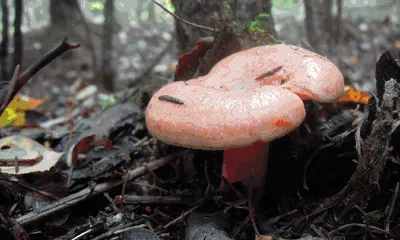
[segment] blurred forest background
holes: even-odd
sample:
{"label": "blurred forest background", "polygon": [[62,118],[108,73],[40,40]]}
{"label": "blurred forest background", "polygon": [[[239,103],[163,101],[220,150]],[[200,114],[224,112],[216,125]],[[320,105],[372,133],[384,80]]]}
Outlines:
{"label": "blurred forest background", "polygon": [[[165,84],[172,75],[180,54],[193,48],[196,41],[201,37],[213,36],[212,32],[190,26],[176,19],[150,0],[105,0],[101,1],[87,0],[1,0],[0,20],[1,38],[0,52],[1,80],[8,81],[16,65],[20,63],[23,70],[60,42],[66,35],[70,41],[82,44],[78,50],[68,52],[45,68],[24,88],[24,92],[33,97],[44,97],[78,80],[89,82],[108,92],[112,92],[123,89],[127,86],[144,85],[155,87]],[[261,14],[271,14],[260,24],[261,28],[276,38],[290,44],[299,45],[319,53],[334,62],[344,74],[347,81],[361,90],[371,91],[375,62],[382,51],[393,48],[400,48],[400,1],[396,0],[265,0],[165,0],[159,1],[166,9],[191,22],[210,27],[215,26],[215,21],[222,17],[226,22],[238,27],[246,27]]]}

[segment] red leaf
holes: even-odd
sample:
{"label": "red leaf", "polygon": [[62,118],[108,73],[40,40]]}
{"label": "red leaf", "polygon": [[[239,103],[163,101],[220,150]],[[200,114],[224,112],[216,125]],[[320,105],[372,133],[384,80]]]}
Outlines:
{"label": "red leaf", "polygon": [[199,59],[204,56],[207,51],[212,47],[213,43],[213,42],[208,41],[204,40],[200,40],[196,42],[196,47],[192,49],[192,51],[182,54],[180,58],[179,59],[178,64],[176,68],[174,81],[188,80],[189,79],[193,76],[196,71],[199,64],[200,64]]}

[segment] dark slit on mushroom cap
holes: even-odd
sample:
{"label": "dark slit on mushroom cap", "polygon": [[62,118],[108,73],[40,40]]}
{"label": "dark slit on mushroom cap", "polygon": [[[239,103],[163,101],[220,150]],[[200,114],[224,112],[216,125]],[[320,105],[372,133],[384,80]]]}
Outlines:
{"label": "dark slit on mushroom cap", "polygon": [[282,66],[279,66],[275,68],[270,70],[263,74],[257,77],[255,80],[260,80],[273,74],[277,72],[282,69]]}
{"label": "dark slit on mushroom cap", "polygon": [[161,95],[163,96],[159,96],[158,99],[164,101],[166,101],[177,104],[183,104],[185,103],[181,100],[171,96],[167,95]]}

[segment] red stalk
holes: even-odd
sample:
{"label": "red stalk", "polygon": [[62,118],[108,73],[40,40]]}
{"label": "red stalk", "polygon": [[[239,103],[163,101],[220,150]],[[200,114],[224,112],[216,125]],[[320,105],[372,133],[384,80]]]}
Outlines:
{"label": "red stalk", "polygon": [[[265,185],[267,168],[268,164],[269,142],[257,142],[252,145],[242,148],[234,148],[225,150],[224,153],[222,171],[222,176],[226,178],[228,182],[232,183],[236,182],[240,182],[246,187],[252,187],[252,194],[253,204],[256,206],[263,194]],[[249,182],[251,176],[251,186],[249,186]],[[252,169],[254,169],[254,175],[252,175]]]}

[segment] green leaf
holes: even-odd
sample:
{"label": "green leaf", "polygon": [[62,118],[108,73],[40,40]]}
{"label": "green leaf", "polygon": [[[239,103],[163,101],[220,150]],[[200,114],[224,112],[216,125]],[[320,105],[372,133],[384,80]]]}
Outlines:
{"label": "green leaf", "polygon": [[248,30],[251,32],[264,32],[264,31],[261,27],[261,25],[259,21],[252,21],[248,23],[247,26]]}
{"label": "green leaf", "polygon": [[270,16],[271,15],[266,13],[263,13],[259,14],[257,17],[256,15],[256,19],[255,17],[256,21],[262,21],[264,19],[268,19]]}

